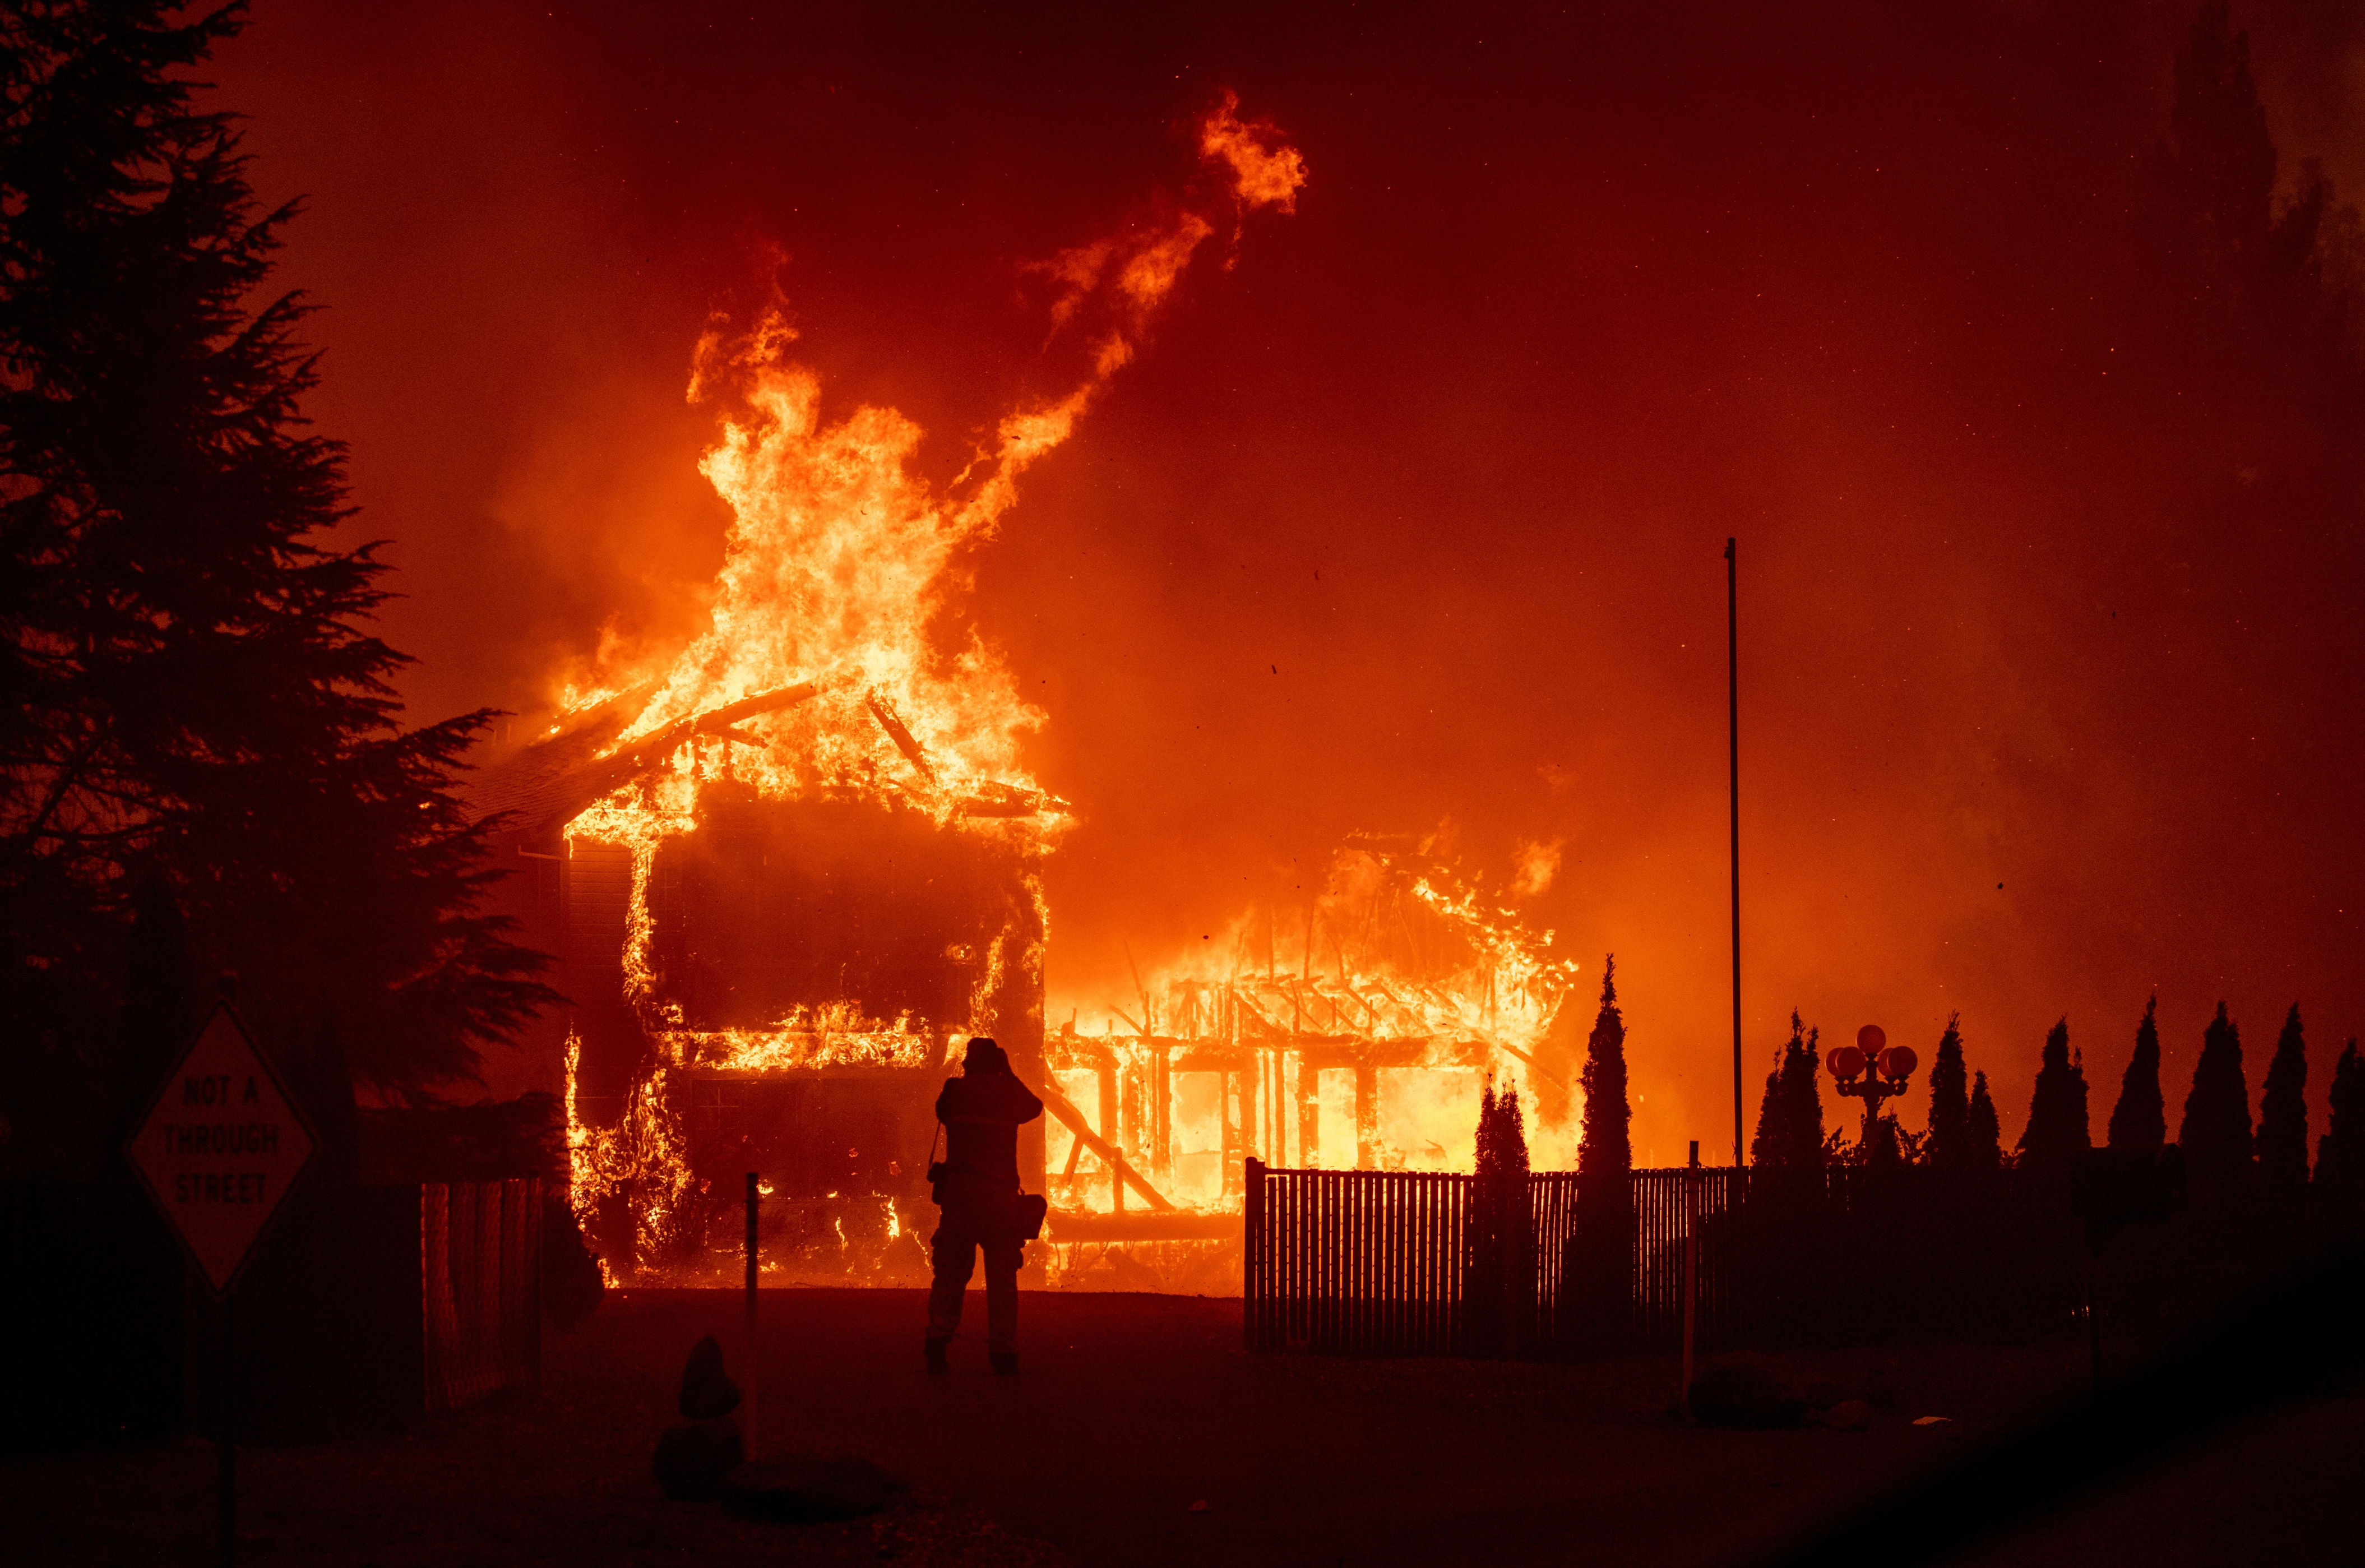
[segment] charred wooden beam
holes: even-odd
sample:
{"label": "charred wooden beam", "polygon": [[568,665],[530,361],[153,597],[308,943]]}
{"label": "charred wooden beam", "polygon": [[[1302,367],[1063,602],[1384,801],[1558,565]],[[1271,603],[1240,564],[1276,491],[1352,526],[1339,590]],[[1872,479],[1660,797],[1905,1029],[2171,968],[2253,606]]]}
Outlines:
{"label": "charred wooden beam", "polygon": [[1149,1213],[1136,1210],[1116,1214],[1054,1211],[1050,1216],[1050,1233],[1054,1240],[1086,1242],[1135,1242],[1195,1240],[1230,1240],[1241,1235],[1242,1221],[1239,1214],[1210,1214],[1176,1210],[1166,1213]]}
{"label": "charred wooden beam", "polygon": [[611,791],[659,764],[695,733],[719,733],[743,720],[800,703],[816,695],[820,688],[813,683],[801,683],[755,696],[675,722],[642,739],[627,745],[571,776],[563,785],[559,820],[569,820]]}
{"label": "charred wooden beam", "polygon": [[[1131,952],[1128,940],[1122,944],[1130,974],[1141,1002],[1144,1019],[1149,1025],[1155,1025],[1155,1008],[1149,993],[1142,982],[1138,966]],[[1145,1027],[1139,1031],[1146,1035],[1150,1031]]]}
{"label": "charred wooden beam", "polygon": [[1042,806],[1039,799],[1030,793],[1011,790],[999,796],[971,796],[959,803],[959,815],[973,818],[1022,818],[1037,815]]}
{"label": "charred wooden beam", "polygon": [[1093,1132],[1081,1112],[1048,1080],[1037,1091],[1045,1105],[1081,1141],[1092,1148],[1115,1173],[1138,1191],[1159,1212],[1174,1212],[1174,1205],[1149,1183],[1115,1147]]}
{"label": "charred wooden beam", "polygon": [[909,730],[876,691],[866,692],[864,701],[869,710],[902,755],[932,787],[937,783],[936,772]]}
{"label": "charred wooden beam", "polygon": [[1114,1068],[1117,1062],[1116,1052],[1100,1037],[1062,1033],[1046,1041],[1045,1057],[1064,1068],[1086,1068],[1097,1070]]}
{"label": "charred wooden beam", "polygon": [[1495,1042],[1496,1047],[1506,1051],[1564,1088],[1573,1088],[1568,1080],[1557,1071],[1544,1065],[1530,1053],[1503,1042]]}

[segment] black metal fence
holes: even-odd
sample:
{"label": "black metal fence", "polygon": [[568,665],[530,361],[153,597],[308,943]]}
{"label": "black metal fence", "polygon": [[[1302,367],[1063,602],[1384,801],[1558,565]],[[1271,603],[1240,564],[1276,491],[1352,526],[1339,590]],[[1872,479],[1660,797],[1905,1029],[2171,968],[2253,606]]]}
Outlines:
{"label": "black metal fence", "polygon": [[[1461,1173],[1277,1170],[1248,1162],[1243,1313],[1250,1349],[1374,1354],[1539,1353],[1568,1336],[1561,1299],[1580,1218],[1575,1172],[1531,1172],[1503,1206],[1512,1226],[1525,1228],[1526,1246],[1506,1238],[1501,1255],[1513,1272],[1507,1310],[1471,1299],[1472,1281],[1483,1271],[1486,1217],[1475,1211],[1476,1178]],[[1731,1226],[1723,1221],[1740,1184],[1731,1170],[1644,1170],[1632,1178],[1632,1282],[1619,1298],[1631,1304],[1616,1338],[1673,1344],[1681,1330],[1686,1182],[1697,1178],[1702,1223],[1698,1276],[1702,1343],[1732,1337],[1735,1294]]]}
{"label": "black metal fence", "polygon": [[422,1183],[420,1189],[420,1248],[425,1406],[432,1410],[451,1410],[501,1389],[535,1385],[540,1378],[543,1195],[539,1178],[474,1182]]}
{"label": "black metal fence", "polygon": [[1696,1224],[1699,1243],[1694,1262],[1696,1333],[1702,1349],[1722,1348],[1740,1338],[1739,1260],[1734,1233],[1745,1173],[1730,1168],[1640,1170],[1631,1173],[1635,1239],[1630,1336],[1633,1343],[1656,1349],[1677,1346],[1682,1333],[1687,1264],[1685,1241],[1687,1226]]}
{"label": "black metal fence", "polygon": [[1249,1349],[1436,1355],[1452,1354],[1463,1337],[1473,1177],[1457,1173],[1274,1170],[1251,1159],[1246,1168],[1244,1314]]}
{"label": "black metal fence", "polygon": [[[1706,1350],[1738,1343],[1745,1337],[1743,1173],[1731,1169],[1646,1170],[1630,1173],[1628,1235],[1590,1257],[1581,1249],[1579,1181],[1574,1171],[1534,1172],[1482,1214],[1475,1177],[1459,1173],[1276,1170],[1248,1162],[1244,1285],[1245,1337],[1251,1350],[1409,1355],[1484,1354],[1535,1355],[1611,1349],[1672,1348],[1680,1341],[1684,1318],[1687,1234],[1696,1235],[1698,1250],[1691,1260],[1698,1343]],[[1488,1282],[1488,1212],[1508,1217],[1508,1228],[1526,1233],[1496,1244],[1511,1278]],[[1591,1281],[1586,1271],[1607,1267],[1628,1273],[1624,1280]],[[1497,1310],[1492,1293],[1507,1285],[1508,1302]],[[1472,1299],[1474,1280],[1487,1298]]]}

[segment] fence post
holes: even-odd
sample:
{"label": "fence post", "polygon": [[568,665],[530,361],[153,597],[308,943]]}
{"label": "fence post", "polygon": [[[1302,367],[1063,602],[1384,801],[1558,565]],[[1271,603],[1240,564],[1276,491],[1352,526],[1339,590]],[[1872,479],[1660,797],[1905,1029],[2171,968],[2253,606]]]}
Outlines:
{"label": "fence post", "polygon": [[1252,1351],[1260,1349],[1259,1319],[1261,1302],[1261,1249],[1264,1201],[1263,1188],[1266,1167],[1261,1159],[1250,1156],[1245,1162],[1244,1241],[1243,1252],[1243,1316],[1245,1350]]}
{"label": "fence post", "polygon": [[1683,1309],[1680,1407],[1689,1416],[1689,1394],[1694,1379],[1696,1317],[1698,1295],[1698,1278],[1700,1168],[1698,1142],[1689,1141],[1689,1162],[1685,1177],[1684,1305]]}

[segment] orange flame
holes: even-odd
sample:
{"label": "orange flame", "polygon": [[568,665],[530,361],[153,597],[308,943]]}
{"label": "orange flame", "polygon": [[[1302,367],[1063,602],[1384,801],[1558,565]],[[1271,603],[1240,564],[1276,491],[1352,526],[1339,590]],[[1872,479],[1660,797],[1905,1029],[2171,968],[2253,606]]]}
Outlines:
{"label": "orange flame", "polygon": [[[1491,904],[1427,843],[1410,846],[1367,839],[1337,854],[1322,896],[1306,909],[1253,909],[1235,920],[1222,946],[1205,946],[1137,981],[1133,1007],[1103,1003],[1082,1031],[1065,1030],[1052,1047],[1055,1081],[1080,1108],[1093,1105],[1100,1070],[1148,1083],[1157,1053],[1179,1059],[1227,1056],[1228,1078],[1199,1092],[1201,1110],[1174,1112],[1195,1126],[1166,1129],[1172,1200],[1204,1210],[1237,1207],[1237,1182],[1205,1157],[1252,1153],[1271,1163],[1441,1170],[1469,1166],[1482,1084],[1518,1090],[1531,1107],[1530,1154],[1539,1168],[1574,1164],[1581,1126],[1579,1068],[1563,1012],[1575,991],[1579,965],[1552,952],[1552,932],[1530,930],[1514,911]],[[1048,1140],[1056,1193],[1075,1205],[1107,1210],[1116,1200],[1107,1164],[1060,1130]],[[1154,1133],[1136,1126],[1101,1126],[1085,1110],[1100,1137],[1141,1151]]]}
{"label": "orange flame", "polygon": [[1202,126],[1201,144],[1204,155],[1227,162],[1234,174],[1238,196],[1246,207],[1272,207],[1283,212],[1295,212],[1296,192],[1306,183],[1306,171],[1302,154],[1295,148],[1279,141],[1277,129],[1266,121],[1241,121],[1238,117],[1238,95],[1227,91],[1219,106]]}
{"label": "orange flame", "polygon": [[[768,311],[741,336],[710,330],[697,345],[688,395],[695,401],[728,390],[736,402],[700,467],[732,513],[708,628],[650,679],[607,669],[569,710],[648,689],[606,755],[633,756],[636,776],[572,820],[569,836],[628,846],[633,853],[622,962],[626,997],[663,1061],[633,1091],[614,1127],[586,1127],[575,1107],[577,1047],[570,1039],[566,1075],[568,1142],[577,1211],[587,1223],[604,1194],[630,1190],[644,1252],[660,1244],[692,1181],[663,1094],[667,1070],[696,1066],[768,1073],[834,1063],[925,1067],[940,1059],[945,1041],[908,1013],[881,1018],[858,996],[797,1009],[760,1028],[693,1029],[652,974],[649,883],[660,845],[699,829],[701,790],[723,779],[776,800],[848,795],[908,805],[957,831],[1005,837],[1028,857],[1054,844],[1068,817],[1025,768],[1019,743],[1045,716],[1024,700],[1003,657],[973,633],[947,656],[931,637],[958,583],[956,553],[990,536],[1016,498],[1019,476],[1067,439],[1107,381],[1135,356],[1152,320],[1216,227],[1216,212],[1168,200],[1157,218],[1068,252],[1031,270],[1054,281],[1051,335],[1091,322],[1084,375],[1061,397],[1013,409],[997,421],[992,442],[950,484],[938,487],[914,467],[922,430],[893,409],[863,407],[833,422],[823,416],[819,377],[789,357],[799,334],[779,311]],[[1218,199],[1227,213],[1292,207],[1306,165],[1268,124],[1241,121],[1229,95],[1200,129],[1201,156],[1226,176]],[[1014,965],[1040,962],[1034,937],[1014,925],[992,939],[970,998],[971,1029],[988,1032],[992,1002]],[[1037,930],[1044,929],[1040,884],[1027,874]]]}

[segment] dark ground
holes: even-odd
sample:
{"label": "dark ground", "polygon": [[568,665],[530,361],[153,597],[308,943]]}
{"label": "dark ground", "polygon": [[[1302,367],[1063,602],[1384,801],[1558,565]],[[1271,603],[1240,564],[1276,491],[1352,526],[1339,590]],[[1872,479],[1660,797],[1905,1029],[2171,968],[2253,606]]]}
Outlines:
{"label": "dark ground", "polygon": [[[1253,1358],[1240,1350],[1238,1299],[1042,1294],[1025,1297],[1026,1373],[1014,1382],[989,1376],[975,1338],[958,1344],[953,1376],[931,1381],[918,1372],[918,1293],[812,1290],[766,1294],[758,1422],[769,1446],[862,1454],[910,1480],[912,1498],[883,1516],[840,1526],[765,1527],[658,1494],[647,1461],[689,1344],[713,1330],[740,1371],[740,1300],[720,1292],[612,1294],[587,1327],[549,1340],[544,1389],[418,1424],[406,1437],[241,1453],[242,1562],[275,1563],[1198,1563],[1721,1562],[1747,1561],[1924,1467],[1945,1464],[2079,1385],[2083,1347],[1913,1347],[1799,1357],[1792,1370],[1845,1383],[1889,1382],[1897,1397],[1866,1431],[1730,1432],[1685,1428],[1670,1417],[1676,1369],[1660,1358],[1566,1365]],[[1990,1553],[1996,1562],[2309,1562],[2365,1560],[2365,1399],[2350,1396],[2292,1407]],[[209,1562],[213,1449],[193,1441],[170,1450],[6,1461],[0,1501],[20,1533],[0,1550],[6,1562]]]}

